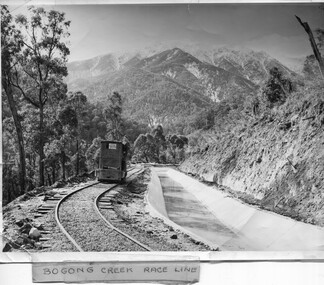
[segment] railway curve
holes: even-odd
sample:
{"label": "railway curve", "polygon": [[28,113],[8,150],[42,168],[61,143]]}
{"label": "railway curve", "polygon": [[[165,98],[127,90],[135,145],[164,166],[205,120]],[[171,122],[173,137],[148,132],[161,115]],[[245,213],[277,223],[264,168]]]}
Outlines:
{"label": "railway curve", "polygon": [[[123,185],[115,184],[107,184],[99,182],[77,190],[65,196],[56,206],[55,215],[56,221],[61,230],[79,251],[150,251],[151,249],[130,236],[124,233],[112,225],[101,215],[98,206],[98,202],[103,194],[118,190]],[[130,178],[142,171],[142,169],[134,168],[129,171],[128,180],[129,184]]]}

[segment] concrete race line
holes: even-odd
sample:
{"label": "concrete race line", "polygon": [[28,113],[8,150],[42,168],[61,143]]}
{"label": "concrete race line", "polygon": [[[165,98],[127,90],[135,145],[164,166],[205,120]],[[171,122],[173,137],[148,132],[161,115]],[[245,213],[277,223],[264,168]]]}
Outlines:
{"label": "concrete race line", "polygon": [[228,197],[225,193],[212,187],[207,186],[192,178],[174,169],[152,167],[152,182],[149,189],[148,198],[152,212],[163,218],[166,223],[172,223],[187,233],[213,247],[217,247],[221,250],[248,250],[271,251],[277,250],[281,251],[304,250],[324,250],[324,228],[304,223],[267,211],[245,204],[239,200]]}
{"label": "concrete race line", "polygon": [[[77,190],[67,195],[60,200],[56,207],[55,215],[57,223],[61,230],[79,251],[135,251],[150,250],[137,243],[135,242],[137,241],[119,231],[114,227],[110,226],[100,213],[98,208],[93,204],[101,194],[106,193],[118,189],[119,184],[105,184],[99,182]],[[133,168],[129,173],[128,177],[137,176],[143,169]],[[102,201],[107,208],[109,205],[108,201]]]}
{"label": "concrete race line", "polygon": [[[165,202],[167,212],[170,220],[186,229],[187,230],[195,233],[207,240],[212,242],[214,247],[219,246],[219,239],[214,237],[216,232],[221,235],[225,236],[227,240],[235,238],[238,236],[232,230],[223,224],[201,203],[195,198],[195,196],[185,190],[181,184],[169,178],[167,175],[159,175],[159,179],[160,179]],[[239,247],[234,249],[239,250]]]}

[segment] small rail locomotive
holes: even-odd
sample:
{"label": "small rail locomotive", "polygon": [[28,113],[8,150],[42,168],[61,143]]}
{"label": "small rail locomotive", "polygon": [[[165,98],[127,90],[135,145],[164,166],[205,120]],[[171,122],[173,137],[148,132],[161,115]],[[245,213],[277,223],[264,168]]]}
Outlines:
{"label": "small rail locomotive", "polygon": [[99,169],[97,169],[96,174],[98,181],[107,182],[111,181],[115,181],[124,182],[126,178],[127,174],[127,166],[126,168],[127,163],[126,159],[128,150],[128,145],[118,141],[101,141],[101,148],[99,160]]}

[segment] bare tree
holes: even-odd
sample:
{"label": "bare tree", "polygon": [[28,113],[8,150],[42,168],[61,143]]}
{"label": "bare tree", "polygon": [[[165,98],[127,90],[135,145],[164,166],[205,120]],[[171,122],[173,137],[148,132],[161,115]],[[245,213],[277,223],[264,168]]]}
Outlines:
{"label": "bare tree", "polygon": [[307,22],[302,22],[302,21],[299,17],[295,15],[295,16],[308,35],[311,46],[313,50],[314,55],[318,62],[321,74],[323,79],[324,79],[324,64],[323,59],[315,41],[312,31],[309,26]]}

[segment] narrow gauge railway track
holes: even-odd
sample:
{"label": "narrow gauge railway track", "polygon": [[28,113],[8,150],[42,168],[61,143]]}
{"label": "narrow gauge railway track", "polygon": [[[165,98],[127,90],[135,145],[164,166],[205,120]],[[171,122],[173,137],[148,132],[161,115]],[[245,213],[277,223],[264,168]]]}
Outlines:
{"label": "narrow gauge railway track", "polygon": [[[103,193],[107,194],[113,191],[118,191],[118,188],[123,186],[116,184],[97,183],[85,188],[78,189],[78,190],[67,195],[57,204],[55,214],[56,220],[61,230],[79,251],[149,251],[150,249],[126,234],[125,234],[113,226],[101,215],[96,205],[98,196]],[[132,169],[129,173],[128,177],[135,175],[142,170],[138,169]]]}
{"label": "narrow gauge railway track", "polygon": [[98,214],[99,215],[100,215],[103,221],[111,228],[122,235],[130,240],[134,241],[135,243],[139,245],[143,248],[148,251],[152,251],[153,250],[149,247],[141,243],[126,233],[114,226],[100,211],[100,209],[114,210],[111,204],[114,197],[118,192],[119,191],[113,190],[114,191],[107,190],[97,196],[94,202],[94,205]]}

